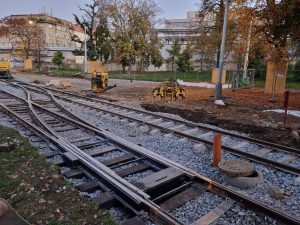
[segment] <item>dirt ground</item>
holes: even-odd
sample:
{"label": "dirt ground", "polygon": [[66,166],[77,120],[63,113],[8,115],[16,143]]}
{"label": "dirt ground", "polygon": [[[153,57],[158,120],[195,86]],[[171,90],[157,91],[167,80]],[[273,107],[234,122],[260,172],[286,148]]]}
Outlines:
{"label": "dirt ground", "polygon": [[[284,115],[279,113],[271,112],[265,112],[262,110],[273,109],[282,109],[284,96],[280,95],[273,96],[265,93],[263,89],[259,88],[240,89],[234,91],[224,88],[222,93],[225,106],[218,106],[214,104],[214,89],[198,87],[185,87],[187,95],[185,100],[180,99],[175,102],[167,102],[158,98],[154,99],[151,95],[152,89],[160,84],[155,82],[120,80],[110,79],[109,85],[117,84],[117,87],[110,90],[106,93],[98,95],[101,98],[120,101],[126,101],[139,102],[146,110],[172,113],[177,114],[186,119],[196,122],[202,122],[218,126],[226,129],[240,131],[251,135],[251,136],[269,141],[300,148],[299,136],[300,124],[300,118],[289,114],[286,128],[283,124]],[[70,79],[73,86],[67,90],[90,95],[90,81],[81,79]],[[300,90],[291,90],[289,102],[289,109],[300,110]],[[38,80],[46,84],[51,79],[58,79],[52,77],[36,75],[18,75],[25,80]]]}

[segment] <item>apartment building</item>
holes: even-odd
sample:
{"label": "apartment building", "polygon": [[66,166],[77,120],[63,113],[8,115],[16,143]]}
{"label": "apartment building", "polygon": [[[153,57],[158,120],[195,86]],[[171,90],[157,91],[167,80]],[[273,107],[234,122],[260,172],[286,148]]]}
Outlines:
{"label": "apartment building", "polygon": [[[13,15],[9,16],[14,19],[24,19],[33,24],[35,23],[44,31],[37,35],[42,35],[46,44],[46,48],[42,50],[44,56],[43,61],[47,62],[51,62],[51,58],[56,51],[62,51],[66,59],[70,61],[80,62],[83,60],[75,58],[72,53],[76,49],[80,48],[82,44],[72,41],[72,36],[76,35],[81,39],[79,40],[84,40],[84,32],[81,27],[69,21],[54,17],[46,13],[42,13],[40,14],[31,14]],[[14,41],[15,37],[0,37],[0,57],[5,58],[12,59],[14,52]]]}
{"label": "apartment building", "polygon": [[43,30],[45,37],[45,41],[47,46],[61,46],[70,47],[75,45],[75,44],[71,39],[72,35],[76,34],[75,33],[75,32],[79,32],[83,33],[83,31],[81,30],[71,22],[58,18],[49,15],[45,13],[41,13],[43,14],[33,14],[15,15],[11,15],[12,18],[20,19],[21,18],[37,23],[39,27]]}

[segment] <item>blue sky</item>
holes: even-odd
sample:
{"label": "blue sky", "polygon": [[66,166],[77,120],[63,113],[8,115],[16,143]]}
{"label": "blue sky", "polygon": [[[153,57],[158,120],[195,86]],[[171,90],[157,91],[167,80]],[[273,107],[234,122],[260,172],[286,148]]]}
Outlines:
{"label": "blue sky", "polygon": [[[15,14],[40,13],[45,6],[47,12],[53,11],[53,15],[67,20],[73,20],[72,14],[78,12],[77,4],[83,6],[89,0],[7,0],[0,10],[0,19],[8,15]],[[164,14],[160,17],[169,19],[178,18],[185,18],[187,11],[196,10],[197,8],[197,4],[201,0],[155,0],[164,12]]]}

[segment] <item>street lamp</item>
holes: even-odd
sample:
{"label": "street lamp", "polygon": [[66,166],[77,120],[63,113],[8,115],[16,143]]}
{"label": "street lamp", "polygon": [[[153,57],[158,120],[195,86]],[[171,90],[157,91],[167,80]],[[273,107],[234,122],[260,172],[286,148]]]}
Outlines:
{"label": "street lamp", "polygon": [[84,41],[84,73],[87,73],[87,28],[85,24],[84,26],[84,34],[85,32]]}
{"label": "street lamp", "polygon": [[228,0],[225,0],[225,8],[224,19],[222,35],[222,39],[220,51],[220,56],[218,72],[218,80],[215,89],[215,100],[220,100],[222,96],[222,77],[223,67],[224,55],[226,38],[227,30],[228,12],[229,7],[228,2]]}
{"label": "street lamp", "polygon": [[[38,59],[38,69],[40,73],[40,47],[39,40],[40,42],[39,37],[40,39],[39,35],[38,28],[36,33],[37,37],[37,42],[38,46],[37,51],[38,55],[37,53],[38,57],[37,55]],[[30,20],[27,22],[31,25],[32,25],[35,23],[31,20]]]}

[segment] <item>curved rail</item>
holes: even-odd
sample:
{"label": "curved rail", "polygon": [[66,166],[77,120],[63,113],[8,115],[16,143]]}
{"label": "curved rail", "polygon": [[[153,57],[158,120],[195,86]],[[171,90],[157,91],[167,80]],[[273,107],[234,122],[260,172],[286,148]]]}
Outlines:
{"label": "curved rail", "polygon": [[[31,102],[29,94],[28,100],[22,100],[34,111],[33,106],[46,112],[78,126],[91,131],[97,134],[102,135],[137,152],[164,164],[182,171],[188,176],[192,177],[202,183],[206,184],[209,188],[208,190],[212,192],[217,193],[222,196],[228,196],[236,201],[241,203],[252,209],[254,209],[264,213],[282,222],[290,224],[299,224],[299,219],[278,210],[272,208],[262,203],[247,197],[237,192],[233,191],[222,185],[189,169],[170,160],[160,156],[137,145],[131,143],[106,131],[100,130],[95,128],[89,124],[85,124],[79,121],[73,119],[67,116],[47,109],[35,103]],[[95,171],[118,187],[123,193],[133,197],[151,210],[157,214],[158,213],[162,220],[168,224],[180,224],[175,220],[166,213],[158,206],[146,197],[142,191],[137,190],[137,188],[132,189],[131,186],[119,181],[120,177],[114,178],[114,172],[108,170],[102,167],[98,161],[89,158],[90,156],[83,153],[74,145],[62,138],[44,123],[44,127],[49,133],[44,134],[50,139],[66,151],[70,152],[80,159],[83,163],[94,171]],[[8,113],[16,118],[23,123],[26,123],[23,119],[6,107],[2,105],[0,106]],[[36,130],[41,130],[41,129],[27,122],[28,126]],[[41,123],[43,123],[42,119],[37,117]],[[39,132],[40,135],[44,135],[42,132]]]}
{"label": "curved rail", "polygon": [[[155,124],[144,120],[125,115],[101,108],[93,106],[83,103],[58,95],[53,94],[44,88],[33,85],[29,85],[39,89],[39,90],[28,88],[28,89],[50,95],[55,102],[62,107],[54,98],[58,98],[68,102],[90,108],[90,109],[99,111],[103,112],[135,122],[154,128],[158,129],[166,133],[170,133],[178,136],[183,137],[196,142],[204,143],[210,146],[213,146],[213,142],[200,137],[195,136],[176,130],[169,128],[164,127],[159,124]],[[255,162],[259,163],[281,170],[297,175],[300,175],[300,169],[277,161],[271,160],[255,154],[246,152],[233,147],[225,146],[223,144],[222,149],[240,157],[245,157]],[[154,114],[154,116],[160,118],[164,118],[168,121],[176,121],[176,122],[189,125],[191,124],[194,126],[191,128],[199,128],[199,126],[203,127],[203,126],[188,122],[166,117],[160,115]],[[230,132],[207,128],[209,131],[213,131],[226,134],[226,135],[233,134],[232,136],[237,137],[242,137],[246,139],[254,140],[251,138],[235,134]],[[136,111],[147,114],[149,113],[141,110],[133,109],[115,104],[104,102],[104,104],[113,105],[127,110]],[[289,149],[293,149],[292,154],[300,155],[300,150],[287,147]],[[262,145],[262,148],[266,146],[260,144],[265,141],[259,140],[261,142],[249,142]],[[82,120],[81,118],[77,117],[77,119],[86,124],[86,121]],[[65,109],[71,116],[72,113],[66,109]],[[273,143],[265,142],[268,143],[267,147]],[[283,148],[286,146],[276,145],[277,147],[281,146]],[[286,151],[290,153],[286,148],[282,151]],[[92,126],[97,129],[96,125],[90,125]],[[276,147],[274,150],[279,151]],[[149,114],[153,115],[152,113]],[[103,103],[103,101],[100,102]]]}

